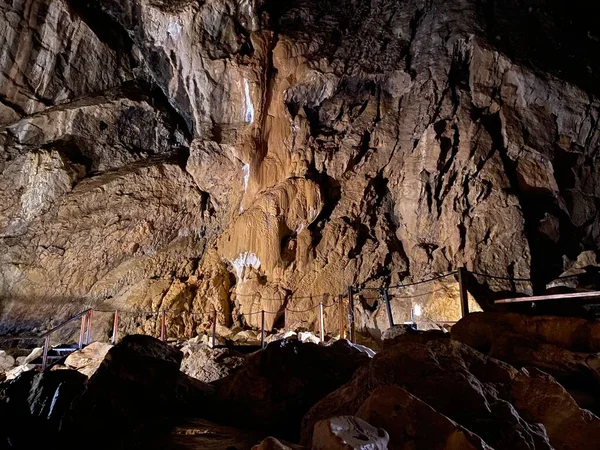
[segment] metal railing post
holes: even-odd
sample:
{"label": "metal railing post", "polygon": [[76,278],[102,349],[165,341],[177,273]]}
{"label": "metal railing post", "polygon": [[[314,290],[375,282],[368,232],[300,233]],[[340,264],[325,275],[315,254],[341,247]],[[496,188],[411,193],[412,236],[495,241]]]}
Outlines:
{"label": "metal railing post", "polygon": [[386,288],[382,288],[381,291],[386,307],[389,323],[390,328],[394,327],[394,322],[390,303],[388,293],[388,289]]}
{"label": "metal railing post", "polygon": [[43,351],[42,366],[42,370],[45,370],[47,366],[48,353],[49,349],[50,336],[48,335],[45,337]]}
{"label": "metal railing post", "polygon": [[460,295],[461,309],[461,317],[466,316],[469,312],[468,298],[467,279],[467,270],[463,267],[458,268],[458,278]]}
{"label": "metal railing post", "polygon": [[354,308],[353,291],[353,287],[349,285],[348,289],[349,307],[348,315],[349,319],[350,335],[350,341],[355,344],[355,327]]}
{"label": "metal railing post", "polygon": [[263,309],[261,312],[261,348],[265,349],[265,312]]}
{"label": "metal railing post", "polygon": [[339,306],[339,329],[340,339],[344,339],[344,328],[343,307],[343,296],[339,294],[338,298]]}
{"label": "metal railing post", "polygon": [[82,314],[81,317],[80,335],[79,336],[78,348],[81,349],[83,348],[86,330],[87,314]]}
{"label": "metal railing post", "polygon": [[113,326],[112,343],[114,346],[117,342],[118,334],[118,325],[119,321],[118,312],[119,311],[115,310],[114,315]]}
{"label": "metal railing post", "polygon": [[166,313],[164,309],[161,312],[161,321],[160,336],[160,340],[164,342],[166,338]]}
{"label": "metal railing post", "polygon": [[216,335],[217,315],[217,311],[215,307],[213,316],[212,333],[212,347],[215,348],[216,346]]}
{"label": "metal railing post", "polygon": [[324,325],[324,315],[323,302],[319,302],[320,320],[320,334],[321,342],[325,342]]}

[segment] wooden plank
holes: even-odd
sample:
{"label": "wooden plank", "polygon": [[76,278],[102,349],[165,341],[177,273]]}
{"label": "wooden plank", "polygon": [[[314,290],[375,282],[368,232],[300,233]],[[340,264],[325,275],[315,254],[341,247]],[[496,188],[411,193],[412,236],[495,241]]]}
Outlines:
{"label": "wooden plank", "polygon": [[590,291],[588,292],[583,292],[560,294],[545,295],[526,297],[512,298],[497,300],[494,303],[498,304],[503,303],[534,302],[539,301],[556,300],[578,298],[596,298],[600,297],[600,291]]}

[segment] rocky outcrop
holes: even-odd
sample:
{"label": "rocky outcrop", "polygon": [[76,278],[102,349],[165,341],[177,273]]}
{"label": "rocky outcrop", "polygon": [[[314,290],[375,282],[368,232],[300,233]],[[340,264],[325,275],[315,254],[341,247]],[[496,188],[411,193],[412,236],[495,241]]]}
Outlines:
{"label": "rocky outcrop", "polygon": [[[358,370],[352,381],[330,394],[314,406],[303,419],[302,442],[311,442],[314,424],[320,420],[342,414],[368,414],[372,409],[375,418],[377,409],[369,405],[368,397],[378,388],[387,389],[391,385],[399,387],[418,399],[411,401],[407,395],[395,396],[398,405],[410,409],[401,423],[426,415],[439,427],[437,443],[432,442],[433,436],[426,436],[411,427],[408,435],[399,435],[390,430],[391,445],[401,447],[414,439],[416,444],[428,442],[444,449],[444,436],[450,436],[476,448],[486,448],[484,444],[495,449],[544,449],[559,448],[584,449],[600,431],[600,419],[588,411],[581,409],[563,387],[548,375],[538,371],[517,370],[507,364],[485,356],[461,343],[435,333],[405,334],[403,338],[376,355],[368,365]],[[403,409],[399,408],[398,414],[402,419]]]}
{"label": "rocky outcrop", "polygon": [[595,399],[600,391],[600,328],[597,322],[574,318],[551,316],[533,316],[505,313],[478,313],[468,315],[452,328],[452,338],[464,343],[491,357],[504,361],[518,368],[525,367],[535,367],[553,376],[573,394],[581,406],[598,412],[599,406]]}
{"label": "rocky outcrop", "polygon": [[[345,2],[323,1],[208,0],[203,2],[136,0],[130,2],[21,0],[0,5],[0,224],[0,333],[47,326],[48,318],[65,318],[90,306],[138,312],[138,316],[123,326],[157,332],[157,310],[169,311],[169,336],[184,338],[206,329],[215,309],[221,325],[258,325],[261,310],[267,311],[267,327],[317,328],[317,303],[329,305],[351,285],[378,287],[415,281],[464,266],[473,271],[532,281],[474,278],[471,291],[482,304],[495,295],[527,294],[543,288],[600,249],[599,209],[598,42],[589,5],[540,4],[536,2],[458,0]],[[394,291],[393,309],[398,323],[407,320],[412,306],[405,296],[415,297],[428,320],[460,318],[457,284],[451,276],[428,285]],[[357,297],[359,327],[376,331],[388,327],[379,294],[360,293]],[[326,308],[326,329],[337,330],[339,310]],[[582,272],[568,288],[591,284]]]}
{"label": "rocky outcrop", "polygon": [[272,342],[265,349],[248,357],[244,365],[229,376],[213,383],[217,388],[215,405],[219,419],[241,425],[250,426],[283,437],[293,439],[297,438],[300,421],[309,408],[323,397],[348,381],[356,370],[370,359],[367,355],[355,349],[346,341],[339,341],[326,347],[293,339]]}

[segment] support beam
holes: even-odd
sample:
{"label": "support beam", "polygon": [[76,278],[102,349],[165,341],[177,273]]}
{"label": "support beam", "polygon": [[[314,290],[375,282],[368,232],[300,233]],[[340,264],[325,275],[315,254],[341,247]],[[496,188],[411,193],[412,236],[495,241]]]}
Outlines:
{"label": "support beam", "polygon": [[86,324],[87,318],[87,314],[82,314],[81,317],[81,322],[79,339],[78,346],[79,349],[82,349],[85,342],[85,337],[87,322]]}
{"label": "support beam", "polygon": [[355,329],[354,306],[353,291],[353,287],[349,285],[348,290],[349,307],[348,315],[349,319],[350,335],[350,340],[353,344],[356,342]]}
{"label": "support beam", "polygon": [[88,345],[90,344],[92,337],[92,330],[93,310],[91,309],[88,311],[87,324],[86,340],[85,344]]}
{"label": "support beam", "polygon": [[339,295],[338,299],[339,305],[339,331],[340,339],[344,339],[344,315],[343,300],[343,296]]}
{"label": "support beam", "polygon": [[321,342],[325,342],[324,325],[324,311],[323,302],[319,302],[320,320],[320,336]]}
{"label": "support beam", "polygon": [[216,346],[216,336],[217,316],[217,311],[215,307],[213,315],[212,334],[212,348],[215,348]]}
{"label": "support beam", "polygon": [[164,342],[166,339],[166,313],[164,309],[161,312],[161,321],[160,336],[160,340]]}
{"label": "support beam", "polygon": [[387,288],[382,288],[381,291],[386,307],[389,322],[389,326],[390,328],[394,327],[394,323],[393,316],[389,299],[388,290]]}
{"label": "support beam", "polygon": [[465,317],[469,312],[468,298],[467,277],[467,270],[463,267],[458,268],[458,276],[460,296],[461,308],[461,317]]}
{"label": "support beam", "polygon": [[50,343],[50,336],[48,335],[45,337],[43,350],[42,365],[42,370],[45,370],[47,366],[48,355]]}
{"label": "support beam", "polygon": [[265,347],[265,312],[263,309],[261,312],[261,348],[264,349]]}
{"label": "support beam", "polygon": [[115,310],[114,315],[113,326],[112,343],[114,346],[117,342],[118,334],[118,329],[119,319],[118,312],[119,311]]}

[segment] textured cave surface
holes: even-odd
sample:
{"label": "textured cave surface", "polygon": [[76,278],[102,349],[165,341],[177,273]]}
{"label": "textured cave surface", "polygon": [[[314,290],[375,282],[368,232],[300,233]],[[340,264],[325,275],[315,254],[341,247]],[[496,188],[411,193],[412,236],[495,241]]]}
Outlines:
{"label": "textured cave surface", "polygon": [[[185,313],[218,311],[220,324],[257,323],[259,310],[279,311],[286,305],[299,311],[344,293],[349,285],[384,286],[422,279],[460,267],[505,277],[532,278],[532,283],[482,279],[472,292],[482,305],[495,296],[539,293],[563,272],[595,268],[600,247],[600,77],[597,8],[579,2],[496,0],[361,1],[305,0],[18,0],[0,3],[0,333],[40,327],[49,317],[67,316],[87,307],[174,311],[179,316],[169,323],[171,335],[188,335],[204,325],[202,317]],[[431,314],[458,315],[455,284],[451,278],[421,300]],[[384,328],[388,322],[376,299],[360,299],[359,322],[363,327]],[[314,312],[285,318],[296,326],[314,327]],[[407,307],[395,302],[398,321],[405,318]],[[282,318],[271,315],[268,327]]]}

